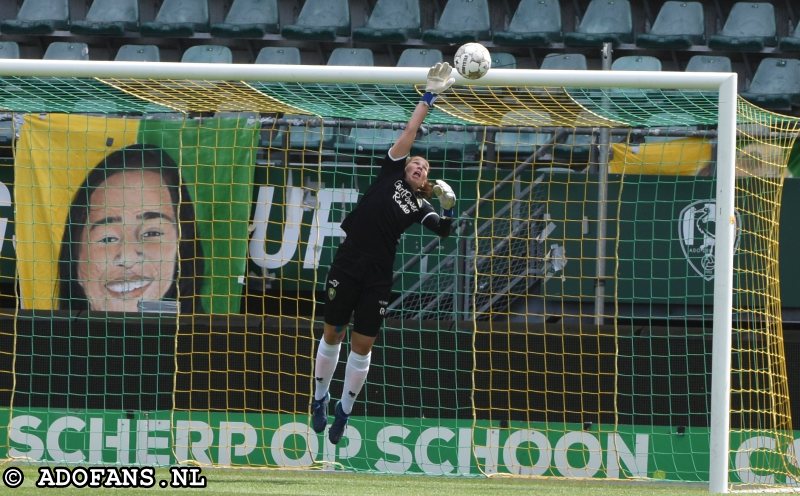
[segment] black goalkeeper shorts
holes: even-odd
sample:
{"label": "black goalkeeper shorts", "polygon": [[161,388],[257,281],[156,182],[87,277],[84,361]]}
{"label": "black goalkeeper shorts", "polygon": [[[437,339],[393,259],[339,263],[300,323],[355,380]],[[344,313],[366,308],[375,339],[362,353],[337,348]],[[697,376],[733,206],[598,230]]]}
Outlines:
{"label": "black goalkeeper shorts", "polygon": [[346,326],[353,319],[353,331],[372,337],[376,337],[382,325],[391,292],[392,280],[392,268],[360,254],[355,250],[342,244],[337,251],[334,261],[329,271],[326,283],[324,317],[327,324],[335,326]]}

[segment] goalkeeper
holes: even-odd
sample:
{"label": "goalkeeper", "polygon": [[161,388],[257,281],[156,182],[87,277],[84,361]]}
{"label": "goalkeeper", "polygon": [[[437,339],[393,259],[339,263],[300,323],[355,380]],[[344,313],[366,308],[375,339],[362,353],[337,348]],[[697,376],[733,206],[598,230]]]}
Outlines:
{"label": "goalkeeper", "polygon": [[[346,217],[341,225],[347,236],[338,248],[327,277],[323,335],[319,342],[314,366],[315,390],[311,408],[313,430],[318,433],[323,432],[328,421],[329,386],[339,360],[341,345],[352,317],[353,321],[342,396],[335,408],[335,418],[328,432],[330,442],[337,444],[342,437],[355,401],[365,382],[370,365],[371,350],[383,321],[390,296],[396,250],[401,235],[413,224],[420,223],[443,238],[450,234],[456,197],[450,186],[440,179],[432,183],[428,180],[430,165],[422,156],[409,156],[416,134],[438,96],[452,85],[451,68],[448,63],[436,63],[428,72],[425,92],[401,134],[382,160],[380,172],[354,209]],[[433,195],[437,196],[443,211],[440,216],[428,201]]]}

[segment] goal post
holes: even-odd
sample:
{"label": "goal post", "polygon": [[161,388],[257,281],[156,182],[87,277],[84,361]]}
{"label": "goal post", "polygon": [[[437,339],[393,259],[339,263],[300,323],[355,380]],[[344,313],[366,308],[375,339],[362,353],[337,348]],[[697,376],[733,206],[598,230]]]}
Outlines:
{"label": "goal post", "polygon": [[[399,245],[392,299],[369,379],[341,445],[334,446],[308,429],[308,404],[314,348],[320,334],[320,289],[342,231],[339,224],[375,176],[375,166],[409,116],[423,89],[428,68],[18,60],[1,60],[0,107],[12,125],[15,252],[0,257],[17,264],[6,282],[20,303],[0,337],[6,345],[0,353],[0,417],[9,419],[0,438],[0,457],[58,463],[182,463],[228,466],[325,468],[425,474],[639,478],[707,483],[711,492],[796,485],[797,464],[781,322],[777,243],[782,188],[799,121],[754,107],[738,97],[736,73],[492,69],[481,80],[458,79],[427,118],[414,152],[430,156],[433,175],[454,184],[459,197],[456,235],[441,242],[420,229],[407,232]],[[194,281],[177,281],[159,297],[137,296],[136,308],[106,307],[99,319],[84,280],[67,286],[57,246],[63,235],[77,258],[85,233],[71,223],[75,197],[94,195],[92,171],[98,161],[128,147],[135,154],[161,148],[162,169],[177,167],[182,185],[161,179],[170,209],[192,202],[192,222],[157,235],[177,238],[177,254],[158,248],[180,268],[159,269],[182,275],[194,271]],[[142,278],[105,282],[113,295],[146,293]],[[57,383],[94,397],[92,401],[72,398],[72,389],[50,396],[41,390]],[[59,428],[78,432],[69,447],[49,434]],[[117,445],[127,435],[151,448],[124,450]],[[82,361],[58,351],[73,342]],[[117,357],[98,357],[106,338]],[[598,163],[608,167],[612,179],[598,177]],[[132,345],[145,356],[129,363]],[[111,182],[111,170],[97,184]]]}

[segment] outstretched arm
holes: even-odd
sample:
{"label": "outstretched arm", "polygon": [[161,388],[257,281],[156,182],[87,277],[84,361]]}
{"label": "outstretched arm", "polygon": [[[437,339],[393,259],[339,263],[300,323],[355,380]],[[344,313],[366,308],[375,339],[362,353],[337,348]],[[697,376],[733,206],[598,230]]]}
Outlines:
{"label": "outstretched arm", "polygon": [[400,158],[408,155],[414,142],[417,133],[421,125],[438,96],[452,85],[456,78],[450,76],[452,70],[450,66],[447,62],[440,62],[430,68],[427,75],[426,87],[426,91],[416,107],[403,131],[389,151],[390,156],[394,158]]}

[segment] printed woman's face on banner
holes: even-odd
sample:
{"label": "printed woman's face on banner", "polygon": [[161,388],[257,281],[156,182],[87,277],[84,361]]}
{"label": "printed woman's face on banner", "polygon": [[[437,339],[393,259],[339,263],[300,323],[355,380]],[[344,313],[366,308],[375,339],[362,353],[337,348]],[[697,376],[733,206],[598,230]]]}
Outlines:
{"label": "printed woman's face on banner", "polygon": [[88,220],[81,236],[78,265],[79,282],[85,293],[92,310],[137,312],[139,300],[160,300],[173,284],[178,260],[179,233],[175,211],[168,188],[162,184],[160,175],[152,171],[137,170],[114,173],[90,195]]}

